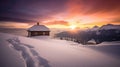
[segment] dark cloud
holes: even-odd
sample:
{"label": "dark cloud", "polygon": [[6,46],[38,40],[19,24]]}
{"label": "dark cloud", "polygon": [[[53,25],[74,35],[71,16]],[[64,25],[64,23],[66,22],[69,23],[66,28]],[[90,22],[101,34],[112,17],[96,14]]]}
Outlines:
{"label": "dark cloud", "polygon": [[22,23],[31,22],[38,22],[36,21],[24,19],[16,18],[4,17],[0,17],[0,21],[5,21],[18,22],[24,22]]}
{"label": "dark cloud", "polygon": [[[17,18],[22,19],[31,20],[35,21],[35,20],[37,21],[38,19],[41,20],[45,18],[51,17],[49,16],[60,12],[64,9],[65,0],[0,0],[0,17]],[[6,20],[8,20],[7,18]],[[16,20],[18,19],[14,19]]]}

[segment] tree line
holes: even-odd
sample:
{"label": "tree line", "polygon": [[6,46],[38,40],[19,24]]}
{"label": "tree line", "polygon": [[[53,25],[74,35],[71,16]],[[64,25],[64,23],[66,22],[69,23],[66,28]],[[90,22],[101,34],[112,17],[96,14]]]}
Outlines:
{"label": "tree line", "polygon": [[101,43],[105,41],[120,41],[120,30],[118,29],[110,29],[108,30],[98,30],[94,31],[88,30],[90,31],[86,30],[88,31],[77,31],[76,33],[72,33],[68,31],[64,31],[56,34],[55,37],[60,38],[62,41],[62,39],[66,40],[70,40],[75,42],[80,43],[84,45],[88,43],[88,41],[92,40],[93,39],[96,43],[97,44]]}

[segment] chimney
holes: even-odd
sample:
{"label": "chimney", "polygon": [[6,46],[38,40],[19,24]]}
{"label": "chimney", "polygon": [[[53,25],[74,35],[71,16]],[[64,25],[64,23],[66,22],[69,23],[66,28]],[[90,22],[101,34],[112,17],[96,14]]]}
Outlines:
{"label": "chimney", "polygon": [[37,25],[39,25],[39,22],[37,22]]}

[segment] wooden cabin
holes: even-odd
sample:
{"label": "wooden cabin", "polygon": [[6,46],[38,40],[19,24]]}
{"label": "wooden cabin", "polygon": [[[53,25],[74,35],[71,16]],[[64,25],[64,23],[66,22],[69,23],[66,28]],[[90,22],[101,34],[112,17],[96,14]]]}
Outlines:
{"label": "wooden cabin", "polygon": [[48,28],[44,25],[40,25],[38,22],[37,24],[31,27],[27,30],[28,32],[28,37],[35,36],[49,36],[50,35],[50,31],[49,28]]}

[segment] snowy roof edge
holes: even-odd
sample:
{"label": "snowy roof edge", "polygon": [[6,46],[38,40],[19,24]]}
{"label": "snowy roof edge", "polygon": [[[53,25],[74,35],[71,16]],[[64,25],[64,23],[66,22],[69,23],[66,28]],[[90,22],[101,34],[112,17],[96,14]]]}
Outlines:
{"label": "snowy roof edge", "polygon": [[32,27],[28,28],[27,32],[28,31],[49,31],[51,30],[44,25],[33,25]]}

